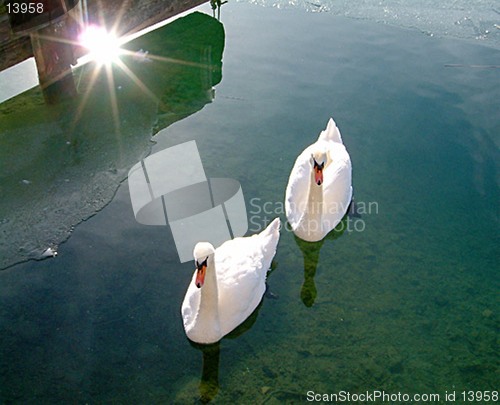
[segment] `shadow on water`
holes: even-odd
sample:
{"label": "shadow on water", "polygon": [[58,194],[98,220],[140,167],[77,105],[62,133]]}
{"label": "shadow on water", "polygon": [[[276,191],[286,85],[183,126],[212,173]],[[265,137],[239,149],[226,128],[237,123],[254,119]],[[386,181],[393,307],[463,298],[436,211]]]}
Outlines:
{"label": "shadow on water", "polygon": [[125,46],[129,52],[121,57],[121,62],[110,69],[98,69],[91,63],[74,72],[79,94],[76,99],[56,106],[45,106],[39,87],[31,90],[0,105],[0,232],[2,240],[0,247],[0,270],[21,261],[38,258],[47,247],[55,247],[69,236],[74,226],[93,215],[111,200],[120,182],[124,180],[130,167],[150,152],[152,134],[200,110],[213,99],[213,87],[222,80],[222,57],[225,40],[224,28],[220,22],[205,14],[195,12],[134,40]]}
{"label": "shadow on water", "polygon": [[303,256],[304,266],[304,280],[300,294],[302,301],[306,307],[311,307],[314,305],[317,295],[317,291],[315,283],[315,277],[321,249],[326,240],[334,240],[340,238],[347,227],[347,221],[350,214],[346,214],[339,224],[321,240],[316,242],[308,242],[301,239],[294,234],[294,238],[295,242],[301,251]]}
{"label": "shadow on water", "polygon": [[[175,122],[184,118],[199,110],[212,101],[214,96],[213,87],[222,81],[222,59],[225,42],[225,35],[223,25],[213,18],[203,13],[195,12],[186,17],[179,19],[168,25],[168,32],[164,32],[163,29],[154,31],[128,44],[127,49],[133,52],[137,52],[143,50],[147,52],[146,58],[134,58],[142,65],[147,65],[147,70],[138,69],[136,74],[139,79],[157,98],[158,103],[157,120],[154,129],[155,133]],[[140,85],[131,91],[142,90]],[[125,79],[129,76],[125,72]]]}

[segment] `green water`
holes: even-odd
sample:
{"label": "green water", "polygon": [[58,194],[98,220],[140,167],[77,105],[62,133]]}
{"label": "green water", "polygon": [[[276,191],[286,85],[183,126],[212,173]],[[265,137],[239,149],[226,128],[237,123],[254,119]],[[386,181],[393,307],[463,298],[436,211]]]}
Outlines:
{"label": "green water", "polygon": [[[336,121],[352,159],[354,196],[361,216],[344,219],[343,228],[317,244],[303,243],[284,229],[268,284],[275,299],[265,298],[255,314],[232,335],[207,348],[189,344],[183,330],[179,309],[193,270],[193,263],[179,264],[169,228],[136,224],[125,181],[107,207],[77,227],[54,259],[21,263],[0,273],[0,403],[191,403],[212,398],[215,403],[306,403],[308,391],[323,393],[380,391],[411,394],[444,393],[463,390],[498,390],[499,303],[498,298],[499,106],[499,69],[451,68],[447,64],[496,65],[500,51],[451,40],[431,38],[418,32],[322,14],[264,8],[236,3],[222,6],[225,39],[214,42],[223,47],[222,77],[212,78],[216,96],[210,104],[198,94],[205,85],[188,88],[181,69],[167,80],[145,64],[137,70],[151,89],[163,88],[151,104],[136,100],[147,112],[150,132],[163,128],[154,138],[153,151],[195,139],[208,177],[235,177],[243,186],[251,233],[278,214],[284,222],[282,201],[289,174],[296,156],[317,137],[331,115]],[[149,152],[148,131],[140,132],[137,143],[121,142],[120,156],[127,155],[122,171]],[[118,92],[119,105],[129,120],[143,122],[142,112],[133,113],[134,97]],[[140,47],[159,53],[165,37],[159,34],[141,42]],[[119,137],[128,127],[124,124],[110,132]],[[95,167],[91,152],[82,160]]]}

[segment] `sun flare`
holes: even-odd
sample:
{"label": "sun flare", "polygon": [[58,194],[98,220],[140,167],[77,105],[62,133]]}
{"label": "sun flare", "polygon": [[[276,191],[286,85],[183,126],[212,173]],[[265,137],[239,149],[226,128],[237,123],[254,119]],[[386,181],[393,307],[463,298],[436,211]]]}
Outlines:
{"label": "sun flare", "polygon": [[105,28],[93,25],[89,25],[82,33],[79,38],[79,42],[84,48],[88,49],[90,58],[101,65],[108,65],[114,62],[117,62],[121,53],[120,42],[116,36],[112,32],[108,32]]}

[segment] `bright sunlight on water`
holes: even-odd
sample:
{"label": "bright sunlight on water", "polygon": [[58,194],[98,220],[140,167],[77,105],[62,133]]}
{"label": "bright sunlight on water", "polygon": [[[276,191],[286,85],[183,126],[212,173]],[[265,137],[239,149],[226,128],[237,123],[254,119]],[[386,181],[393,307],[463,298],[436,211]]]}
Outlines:
{"label": "bright sunlight on water", "polygon": [[[331,13],[308,13],[300,7],[281,9],[231,2],[222,6],[221,23],[197,12],[127,44],[138,57],[121,58],[129,71],[115,67],[112,85],[103,69],[93,84],[91,67],[75,71],[81,97],[60,107],[46,107],[37,88],[0,105],[0,251],[3,270],[0,274],[0,403],[194,403],[299,403],[342,392],[368,403],[363,393],[438,395],[441,403],[453,393],[460,404],[472,395],[498,395],[498,279],[500,84],[500,50],[485,43],[426,35],[419,31]],[[246,322],[217,344],[205,346],[189,343],[183,329],[180,307],[194,269],[193,262],[180,264],[170,228],[136,223],[129,195],[127,170],[147,155],[195,139],[207,177],[230,177],[242,184],[251,235],[277,216],[283,221],[282,233],[263,301]],[[322,241],[308,244],[293,236],[286,225],[283,200],[288,177],[297,155],[317,138],[331,116],[335,119],[352,160],[355,215],[348,216]],[[59,252],[56,258],[35,261],[49,245]],[[390,396],[389,403],[408,402]],[[200,9],[211,15],[209,4]]]}

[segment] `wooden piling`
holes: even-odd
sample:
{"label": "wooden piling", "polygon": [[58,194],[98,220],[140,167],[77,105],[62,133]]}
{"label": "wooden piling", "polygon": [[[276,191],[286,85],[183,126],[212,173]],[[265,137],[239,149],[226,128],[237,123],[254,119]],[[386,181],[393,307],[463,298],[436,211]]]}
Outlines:
{"label": "wooden piling", "polygon": [[[53,0],[50,4],[60,5],[58,12],[49,16],[50,24],[46,24],[45,20],[38,26],[39,21],[47,16],[36,16],[28,21],[16,21],[16,33],[11,29],[10,24],[5,15],[0,15],[0,71],[16,64],[32,56],[35,57],[40,83],[46,102],[52,104],[77,94],[71,71],[71,65],[74,61],[73,50],[77,50],[76,58],[82,55],[82,48],[74,47],[69,43],[77,39],[77,13],[82,11],[80,6],[76,7],[78,0]],[[86,22],[109,27],[115,27],[119,36],[132,33],[206,2],[206,0],[85,0],[84,7]]]}
{"label": "wooden piling", "polygon": [[72,20],[68,17],[56,23],[41,29],[30,34],[31,42],[39,77],[39,82],[45,99],[48,104],[55,104],[63,100],[74,97],[77,93],[72,72],[71,65],[76,63],[75,57],[73,51],[74,29]]}

